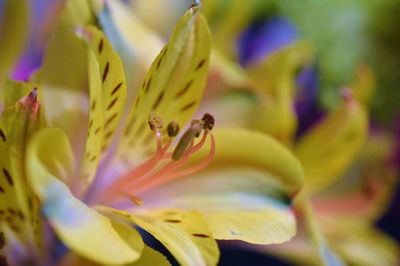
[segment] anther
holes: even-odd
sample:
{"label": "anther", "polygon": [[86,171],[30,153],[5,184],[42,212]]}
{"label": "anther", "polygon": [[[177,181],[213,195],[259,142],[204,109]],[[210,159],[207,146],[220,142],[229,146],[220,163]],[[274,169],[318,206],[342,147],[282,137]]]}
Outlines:
{"label": "anther", "polygon": [[192,141],[201,134],[202,128],[202,124],[200,120],[193,120],[190,127],[184,134],[179,141],[173,152],[172,157],[173,160],[176,161],[180,159],[187,149]]}
{"label": "anther", "polygon": [[169,123],[167,127],[167,130],[169,137],[173,137],[177,136],[178,132],[179,134],[180,127],[179,129],[179,124],[175,121],[173,121]]}
{"label": "anther", "polygon": [[206,112],[203,116],[202,120],[204,125],[204,129],[210,131],[213,129],[215,123],[215,119],[214,118],[211,114],[207,113]]}
{"label": "anther", "polygon": [[163,122],[162,120],[156,113],[152,112],[149,115],[148,119],[148,123],[151,130],[153,131],[157,131],[163,127]]}

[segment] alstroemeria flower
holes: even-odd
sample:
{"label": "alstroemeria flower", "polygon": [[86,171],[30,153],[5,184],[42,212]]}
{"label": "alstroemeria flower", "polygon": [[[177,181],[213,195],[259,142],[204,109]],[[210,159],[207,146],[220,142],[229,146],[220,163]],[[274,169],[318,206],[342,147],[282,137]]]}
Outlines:
{"label": "alstroemeria flower", "polygon": [[[28,185],[15,184],[15,196],[25,198],[18,190],[25,188],[34,191],[40,204],[43,217],[47,220],[60,240],[78,256],[69,262],[79,264],[85,259],[99,264],[114,265],[133,263],[137,265],[168,265],[168,261],[161,255],[145,245],[134,225],[148,231],[168,249],[181,265],[217,265],[219,252],[216,240],[240,240],[256,244],[270,244],[288,241],[295,233],[295,222],[290,203],[292,196],[299,191],[302,181],[302,168],[293,155],[282,145],[269,136],[244,129],[227,129],[213,130],[214,118],[206,113],[200,120],[194,119],[188,123],[201,100],[208,72],[211,40],[206,20],[198,11],[198,7],[194,4],[179,21],[167,44],[153,62],[126,118],[124,119],[126,86],[123,64],[103,33],[94,26],[84,26],[93,22],[89,8],[80,1],[68,1],[65,14],[49,48],[43,67],[35,77],[42,95],[44,115],[49,126],[41,129],[32,136],[22,138],[20,143],[26,143],[27,150],[16,148],[21,154],[18,159],[1,152],[7,162],[12,158],[13,171],[24,171]],[[14,131],[6,127],[3,141],[8,145],[10,140],[15,140]],[[10,171],[2,171],[6,181],[16,173]],[[28,98],[37,106],[36,89]],[[187,125],[182,134],[178,135],[178,128]],[[26,129],[27,121],[17,119]],[[80,92],[70,89],[84,87]],[[78,10],[82,16],[74,16]],[[75,28],[76,23],[83,26]],[[76,76],[67,75],[75,72]]]}
{"label": "alstroemeria flower", "polygon": [[[307,264],[323,262],[328,264],[343,263],[334,253],[339,254],[346,261],[353,263],[367,263],[359,250],[374,247],[369,258],[370,265],[377,264],[392,264],[396,262],[395,255],[396,246],[390,238],[374,228],[373,223],[378,214],[371,217],[363,215],[360,207],[357,219],[346,213],[346,207],[363,205],[364,212],[375,212],[376,206],[386,206],[379,201],[390,196],[390,178],[385,178],[382,173],[393,177],[392,169],[384,170],[383,156],[374,159],[382,161],[382,167],[372,182],[354,172],[353,166],[360,167],[358,159],[365,153],[364,145],[372,145],[372,140],[368,139],[368,124],[367,105],[371,98],[373,86],[373,79],[371,71],[367,67],[361,68],[350,88],[342,90],[342,101],[296,141],[295,136],[297,118],[293,108],[296,84],[295,79],[297,70],[310,62],[310,49],[302,43],[297,43],[276,52],[245,69],[247,82],[249,86],[245,92],[230,92],[202,108],[214,112],[216,119],[227,121],[224,117],[237,117],[239,122],[244,126],[271,134],[293,149],[305,169],[305,188],[298,200],[297,208],[299,212],[299,218],[303,217],[306,234],[301,230],[295,241],[273,250],[285,259],[290,259],[294,262]],[[363,180],[373,187],[374,195],[369,201],[363,195],[363,182],[358,180]],[[228,113],[221,106],[230,106],[233,101],[242,108],[231,108]],[[334,188],[339,182],[349,183],[347,190]],[[257,121],[249,122],[256,112],[258,116]],[[370,162],[364,167],[370,167]],[[317,207],[314,213],[314,203]],[[375,237],[376,242],[370,240]],[[307,203],[309,198],[312,203]]]}

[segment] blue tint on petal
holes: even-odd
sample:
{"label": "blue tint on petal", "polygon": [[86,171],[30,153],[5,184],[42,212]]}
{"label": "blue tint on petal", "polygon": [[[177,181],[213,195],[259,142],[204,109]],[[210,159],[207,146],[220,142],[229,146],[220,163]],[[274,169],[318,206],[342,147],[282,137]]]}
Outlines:
{"label": "blue tint on petal", "polygon": [[270,53],[288,45],[289,45],[298,39],[298,32],[294,24],[293,24],[283,17],[274,17],[266,21],[255,23],[244,32],[239,39],[238,48],[239,59],[241,64],[245,65],[245,66],[256,62],[262,59]]}

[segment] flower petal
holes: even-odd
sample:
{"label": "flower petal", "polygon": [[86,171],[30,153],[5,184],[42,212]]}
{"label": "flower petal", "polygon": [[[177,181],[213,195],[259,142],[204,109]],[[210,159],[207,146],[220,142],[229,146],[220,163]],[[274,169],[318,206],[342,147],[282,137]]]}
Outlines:
{"label": "flower petal", "polygon": [[93,27],[88,26],[79,29],[78,34],[87,42],[88,48],[88,61],[90,105],[87,137],[86,142],[84,155],[82,159],[81,178],[80,191],[85,191],[94,179],[101,155],[109,146],[118,127],[120,119],[124,111],[124,107],[126,95],[126,84],[122,62],[101,31]]}
{"label": "flower petal", "polygon": [[295,148],[295,152],[302,164],[305,170],[306,182],[307,188],[311,190],[319,190],[331,184],[338,179],[354,160],[365,141],[368,129],[367,114],[363,106],[353,99],[346,99],[339,107],[334,110],[320,123],[314,127],[300,139]]}
{"label": "flower petal", "polygon": [[39,203],[29,185],[27,177],[23,167],[25,160],[25,156],[26,146],[31,136],[40,126],[40,110],[36,88],[28,95],[11,105],[11,100],[12,96],[7,96],[8,92],[13,89],[25,91],[29,85],[24,88],[19,87],[25,85],[18,83],[8,83],[6,92],[6,98],[10,99],[8,108],[1,114],[0,119],[0,197],[0,227],[6,228],[15,233],[15,237],[27,244],[31,244],[33,250],[42,248],[41,222],[38,208]]}
{"label": "flower petal", "polygon": [[99,21],[104,31],[115,49],[119,54],[124,63],[128,86],[128,102],[130,107],[139,90],[141,84],[147,71],[164,44],[164,40],[143,23],[136,15],[135,12],[131,12],[127,6],[119,0],[115,1],[106,1],[103,9],[99,15]]}
{"label": "flower petal", "polygon": [[66,2],[60,20],[54,33],[51,37],[43,59],[43,63],[40,69],[34,76],[34,80],[40,84],[43,90],[43,105],[45,110],[46,122],[51,126],[62,128],[68,136],[74,149],[75,157],[80,159],[85,145],[87,130],[86,126],[88,118],[87,113],[88,105],[86,92],[88,88],[87,49],[82,41],[75,35],[74,28],[78,25],[86,25],[93,22],[93,16],[88,1],[71,0]]}
{"label": "flower petal", "polygon": [[310,49],[308,45],[304,43],[297,43],[280,50],[268,56],[261,62],[252,66],[248,70],[250,79],[253,87],[261,93],[262,97],[262,103],[260,103],[255,126],[260,130],[274,136],[285,143],[290,143],[297,124],[296,116],[293,109],[294,92],[295,84],[295,76],[298,70],[301,66],[306,64],[310,57]]}
{"label": "flower petal", "polygon": [[4,6],[0,28],[0,49],[0,84],[3,84],[3,78],[9,73],[7,73],[14,64],[23,48],[24,48],[25,42],[28,37],[29,13],[29,2],[26,0],[7,0],[3,2]]}
{"label": "flower petal", "polygon": [[89,57],[89,69],[98,67],[98,71],[93,72],[89,72],[91,81],[93,81],[95,85],[101,84],[101,86],[95,89],[100,90],[102,103],[92,101],[99,100],[94,97],[91,100],[91,107],[95,108],[97,103],[104,114],[104,125],[103,123],[104,132],[101,149],[104,151],[108,147],[117,128],[122,114],[123,115],[126,96],[126,83],[123,64],[117,53],[113,49],[109,42],[101,31],[92,26],[88,26],[80,29],[80,32],[86,41],[91,51],[91,55]]}
{"label": "flower petal", "polygon": [[[142,148],[146,152],[152,152],[154,149],[151,137],[153,133],[151,130],[147,130],[149,113],[153,111],[159,113],[164,121],[168,123],[173,120],[177,121],[179,124],[184,125],[191,116],[200,102],[207,77],[211,44],[210,34],[206,20],[198,11],[198,7],[191,7],[180,20],[171,36],[169,44],[162,50],[147,74],[142,87],[127,121],[120,144],[119,159],[125,159],[130,158],[127,162],[128,165],[138,157]],[[133,150],[135,154],[131,154]]]}
{"label": "flower petal", "polygon": [[[166,184],[161,188],[150,191],[146,194],[139,195],[145,202],[144,208],[149,209],[167,206],[188,211],[194,209],[202,213],[213,235],[217,239],[243,240],[250,243],[263,244],[281,243],[290,240],[296,233],[296,224],[287,195],[271,176],[259,171],[239,168],[231,169],[211,170],[173,182]],[[150,195],[157,195],[156,199]]]}
{"label": "flower petal", "polygon": [[181,265],[216,265],[219,258],[219,251],[216,241],[214,240],[203,216],[198,213],[193,211],[189,212],[184,212],[176,210],[164,210],[154,211],[132,215],[130,213],[100,206],[99,210],[110,215],[115,215],[120,218],[136,224],[151,234],[157,239],[171,252]]}
{"label": "flower petal", "polygon": [[[217,129],[212,133],[215,137],[217,147],[215,157],[209,167],[220,167],[235,168],[234,166],[241,168],[250,168],[264,171],[274,178],[279,183],[284,186],[285,190],[290,194],[298,192],[303,184],[303,180],[304,176],[302,166],[295,156],[283,145],[270,136],[256,131],[249,130],[238,128],[227,128],[225,129]],[[203,149],[196,153],[193,157],[195,161],[205,157],[207,153],[207,149]],[[243,145],[238,144],[243,143]]]}
{"label": "flower petal", "polygon": [[[110,220],[89,207],[73,196],[68,187],[56,177],[61,177],[70,171],[70,167],[72,160],[72,152],[66,136],[61,130],[48,128],[40,131],[34,136],[28,148],[27,156],[27,172],[34,188],[43,202],[43,213],[48,219],[62,241],[75,252],[83,256],[99,263],[115,265],[133,262],[139,258],[143,244],[139,234],[133,230],[128,235],[124,234],[120,235],[120,229],[116,230]],[[126,238],[134,239],[136,245],[130,245],[126,242]]]}
{"label": "flower petal", "polygon": [[[169,266],[171,265],[165,256],[151,248],[144,244],[144,247],[141,256],[138,260],[133,263],[126,264],[125,266],[155,266],[153,265],[162,266]],[[60,264],[60,266],[77,266],[75,265],[84,266],[100,266],[96,262],[89,261],[73,253],[70,253],[64,258]]]}

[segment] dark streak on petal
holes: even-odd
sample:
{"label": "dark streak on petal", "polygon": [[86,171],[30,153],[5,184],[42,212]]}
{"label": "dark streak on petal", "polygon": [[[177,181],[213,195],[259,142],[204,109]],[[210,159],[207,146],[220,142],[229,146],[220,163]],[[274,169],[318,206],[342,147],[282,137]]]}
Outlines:
{"label": "dark streak on petal", "polygon": [[99,127],[95,130],[94,134],[95,133],[96,136],[100,131],[102,129]]}
{"label": "dark streak on petal", "polygon": [[119,90],[123,83],[121,81],[120,84],[119,82],[113,90],[111,94],[112,97],[118,90]]}
{"label": "dark streak on petal", "polygon": [[93,156],[90,160],[90,162],[92,162],[96,160],[97,158],[97,156]]}
{"label": "dark streak on petal", "polygon": [[194,106],[196,103],[195,101],[192,102],[182,107],[180,111],[182,112],[187,110]]}
{"label": "dark streak on petal", "polygon": [[96,102],[95,99],[92,103],[91,108],[92,111],[94,111],[96,106]]}
{"label": "dark streak on petal", "polygon": [[103,41],[105,40],[101,39],[98,46],[98,50],[99,54],[101,54],[103,50]]}
{"label": "dark streak on petal", "polygon": [[188,91],[191,86],[193,82],[193,80],[190,80],[181,91],[180,91],[176,94],[176,98],[178,98],[182,96]]}
{"label": "dark streak on petal", "polygon": [[8,169],[3,168],[2,170],[5,177],[6,177],[7,181],[11,187],[14,184],[12,178],[10,174],[7,170]]}
{"label": "dark streak on petal", "polygon": [[181,220],[171,219],[168,219],[164,220],[165,222],[172,223],[181,223],[182,221]]}
{"label": "dark streak on petal", "polygon": [[196,233],[192,234],[193,236],[203,238],[209,238],[209,236],[204,234]]}
{"label": "dark streak on petal", "polygon": [[201,67],[202,69],[202,67],[206,61],[206,59],[204,59],[200,61],[196,67],[195,71],[196,69],[196,71],[200,69]]}
{"label": "dark streak on petal", "polygon": [[1,185],[0,187],[0,193],[4,193],[5,192],[3,187]]}
{"label": "dark streak on petal", "polygon": [[154,110],[157,109],[157,108],[161,102],[161,99],[162,101],[164,95],[164,91],[162,91],[159,95],[155,103],[154,104],[152,109]]}
{"label": "dark streak on petal", "polygon": [[6,137],[4,132],[1,128],[0,131],[0,136],[4,143],[6,141]]}
{"label": "dark streak on petal", "polygon": [[148,93],[151,83],[152,79],[152,77],[150,76],[145,87],[145,93]]}
{"label": "dark streak on petal", "polygon": [[118,99],[118,97],[117,97],[108,105],[107,110],[110,110],[115,104]]}
{"label": "dark streak on petal", "polygon": [[117,117],[117,113],[113,114],[106,122],[105,125],[106,129],[112,121]]}
{"label": "dark streak on petal", "polygon": [[109,66],[110,68],[109,63],[108,61],[107,63],[104,70],[102,78],[102,82],[104,83],[107,77],[109,72]]}

